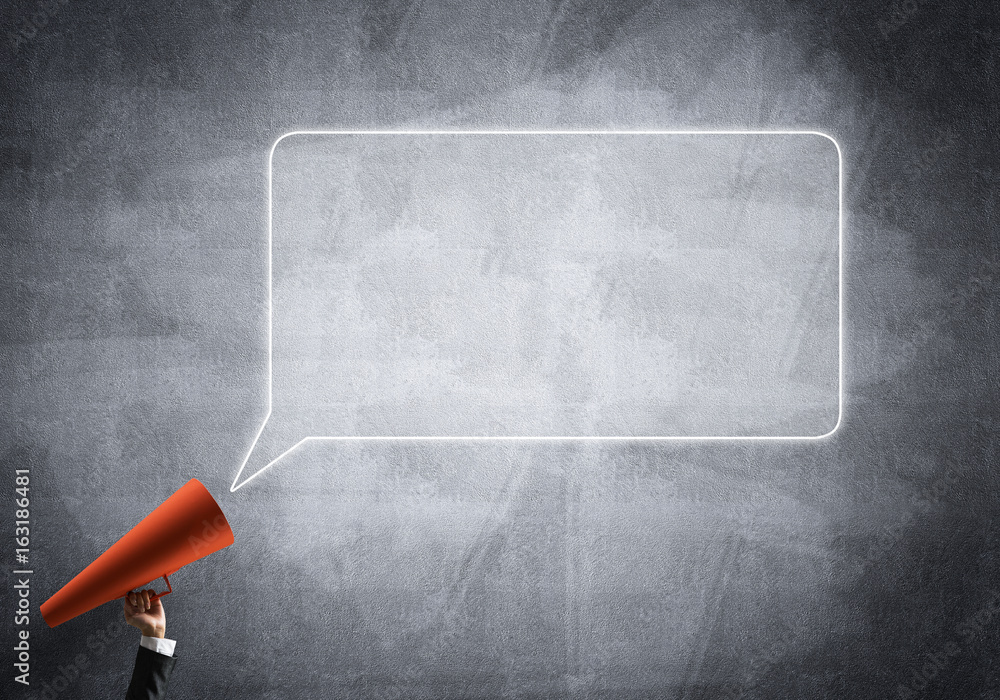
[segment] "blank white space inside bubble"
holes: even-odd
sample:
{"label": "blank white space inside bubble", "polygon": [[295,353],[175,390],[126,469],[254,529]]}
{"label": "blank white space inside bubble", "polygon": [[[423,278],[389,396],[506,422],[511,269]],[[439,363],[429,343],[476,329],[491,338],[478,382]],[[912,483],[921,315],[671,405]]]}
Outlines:
{"label": "blank white space inside bubble", "polygon": [[288,134],[274,145],[271,166],[271,385],[269,414],[233,486],[238,487],[306,439],[409,438],[739,439],[821,437],[837,428],[841,402],[841,163],[836,143],[820,133],[436,132],[329,133]]}

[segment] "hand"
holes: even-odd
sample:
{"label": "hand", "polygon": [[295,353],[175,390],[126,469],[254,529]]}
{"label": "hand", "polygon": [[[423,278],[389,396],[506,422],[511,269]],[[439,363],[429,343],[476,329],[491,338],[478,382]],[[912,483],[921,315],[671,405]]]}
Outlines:
{"label": "hand", "polygon": [[124,615],[126,623],[140,630],[144,636],[163,638],[165,634],[165,612],[159,599],[151,601],[151,597],[155,592],[151,589],[141,591],[131,592],[124,598]]}

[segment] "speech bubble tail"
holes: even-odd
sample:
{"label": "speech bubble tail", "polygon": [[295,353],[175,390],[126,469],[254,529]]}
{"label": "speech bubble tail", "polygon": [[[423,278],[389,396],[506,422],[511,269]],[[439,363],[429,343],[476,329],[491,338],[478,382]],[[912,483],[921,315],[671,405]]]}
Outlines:
{"label": "speech bubble tail", "polygon": [[309,438],[304,438],[293,443],[286,431],[279,429],[275,420],[269,414],[264,420],[246,456],[243,461],[229,491],[234,492],[248,483],[273,466],[284,457],[304,443]]}

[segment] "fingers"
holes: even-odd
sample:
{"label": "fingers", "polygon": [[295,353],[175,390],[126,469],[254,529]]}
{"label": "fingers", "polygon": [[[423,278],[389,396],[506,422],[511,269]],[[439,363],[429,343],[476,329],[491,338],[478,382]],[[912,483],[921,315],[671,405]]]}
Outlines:
{"label": "fingers", "polygon": [[156,593],[151,589],[130,592],[125,599],[128,604],[132,609],[129,613],[134,614],[144,613],[150,610],[154,605],[158,603],[157,599],[151,600],[151,596]]}

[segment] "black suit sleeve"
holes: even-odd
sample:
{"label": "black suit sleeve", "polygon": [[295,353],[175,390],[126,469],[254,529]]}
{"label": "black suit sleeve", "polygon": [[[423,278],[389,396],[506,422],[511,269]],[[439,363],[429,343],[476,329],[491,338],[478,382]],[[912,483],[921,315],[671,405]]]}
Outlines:
{"label": "black suit sleeve", "polygon": [[177,656],[167,656],[141,646],[138,650],[132,677],[126,696],[126,700],[160,700],[166,697],[168,680],[177,660]]}

